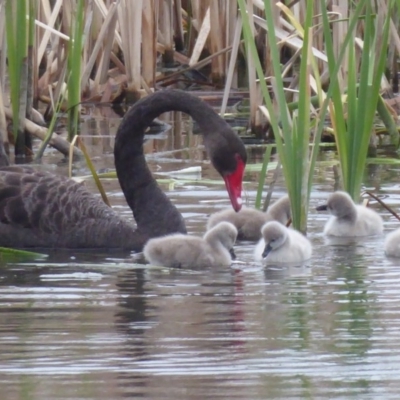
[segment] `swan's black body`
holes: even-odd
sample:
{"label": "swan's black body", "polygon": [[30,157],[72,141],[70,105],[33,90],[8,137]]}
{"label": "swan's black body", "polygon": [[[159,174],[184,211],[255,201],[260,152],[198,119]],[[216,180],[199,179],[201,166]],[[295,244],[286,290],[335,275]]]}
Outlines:
{"label": "swan's black body", "polygon": [[[31,168],[13,166],[0,168],[0,246],[24,248],[46,247],[57,248],[83,248],[122,249],[140,251],[149,238],[177,232],[186,233],[183,217],[158,186],[147,166],[143,152],[143,143],[144,131],[154,118],[164,112],[176,110],[190,114],[198,123],[203,133],[205,146],[213,164],[227,182],[246,161],[245,149],[240,139],[229,127],[210,107],[200,100],[182,91],[168,90],[150,95],[132,106],[125,116],[117,132],[114,152],[117,175],[128,204],[132,210],[137,226],[127,221],[103,203],[101,199],[87,191],[84,186],[69,179],[44,172],[38,172]],[[240,189],[243,170],[240,171]]]}

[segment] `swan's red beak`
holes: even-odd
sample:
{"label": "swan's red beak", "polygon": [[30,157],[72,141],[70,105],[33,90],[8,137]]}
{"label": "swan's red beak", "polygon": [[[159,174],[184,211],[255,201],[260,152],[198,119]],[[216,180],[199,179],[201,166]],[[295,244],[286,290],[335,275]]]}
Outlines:
{"label": "swan's red beak", "polygon": [[242,185],[243,177],[245,166],[245,164],[238,154],[237,157],[237,168],[233,173],[223,176],[233,209],[237,212],[241,209],[242,205]]}

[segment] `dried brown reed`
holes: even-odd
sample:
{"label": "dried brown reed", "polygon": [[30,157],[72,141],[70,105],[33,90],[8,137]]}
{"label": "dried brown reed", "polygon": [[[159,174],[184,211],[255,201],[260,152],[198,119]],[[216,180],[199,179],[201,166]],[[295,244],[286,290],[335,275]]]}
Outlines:
{"label": "dried brown reed", "polygon": [[[238,87],[238,57],[247,58],[247,81],[250,94],[251,122],[253,130],[268,122],[265,115],[260,111],[261,95],[251,57],[245,55],[241,40],[241,23],[235,0],[95,0],[84,3],[83,50],[78,54],[72,54],[68,44],[73,36],[73,13],[79,0],[25,0],[35,23],[35,28],[26,50],[27,56],[20,68],[23,72],[19,89],[23,95],[18,96],[21,107],[20,120],[23,125],[26,116],[30,119],[32,107],[47,111],[50,115],[55,112],[57,101],[62,98],[66,100],[71,89],[67,89],[69,76],[66,64],[80,62],[80,82],[76,84],[80,102],[94,101],[111,102],[124,96],[134,100],[159,86],[175,84],[199,83],[224,89],[223,104],[224,110],[231,90]],[[302,45],[301,27],[304,22],[307,0],[292,1],[289,8],[281,2],[274,2],[275,35],[281,50],[282,73],[287,83],[287,101],[296,101],[299,82],[297,78],[298,59]],[[14,0],[4,0],[0,5],[0,129],[3,140],[7,142],[6,129],[6,116],[5,107],[10,107],[10,98],[15,97],[8,86],[6,61],[15,49],[6,47],[6,5]],[[266,38],[268,34],[263,16],[264,0],[247,0],[247,10],[264,67],[265,77],[273,92],[274,77],[270,68],[271,62]],[[313,2],[314,25],[313,52],[316,58],[322,86],[329,81],[320,15],[323,2]],[[325,2],[333,21],[332,30],[334,46],[338,49],[346,31],[346,20],[353,5],[350,1],[345,0],[338,2]],[[393,18],[389,51],[391,67],[400,51],[400,38],[398,32],[396,14]],[[208,65],[209,80],[204,82],[186,77],[183,73]],[[347,63],[344,58],[340,72],[340,84],[343,89],[346,85]],[[390,0],[379,0],[379,19],[383,16]],[[362,40],[362,22],[357,32],[356,40]],[[175,67],[175,73],[159,68],[160,66]],[[391,90],[388,83],[383,81],[385,91]],[[60,109],[66,110],[66,103]]]}

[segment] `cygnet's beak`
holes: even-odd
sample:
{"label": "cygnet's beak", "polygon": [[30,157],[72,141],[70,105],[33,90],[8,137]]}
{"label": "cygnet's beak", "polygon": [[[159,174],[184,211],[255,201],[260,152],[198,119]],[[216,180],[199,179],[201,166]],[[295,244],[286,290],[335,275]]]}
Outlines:
{"label": "cygnet's beak", "polygon": [[267,244],[266,245],[262,254],[262,257],[265,258],[266,258],[269,253],[271,252],[272,248],[269,243]]}
{"label": "cygnet's beak", "polygon": [[318,211],[327,211],[328,209],[328,208],[327,204],[322,204],[324,205],[317,206],[316,209]]}
{"label": "cygnet's beak", "polygon": [[231,255],[231,259],[234,260],[236,259],[236,255],[233,248],[232,247],[229,251],[230,255]]}

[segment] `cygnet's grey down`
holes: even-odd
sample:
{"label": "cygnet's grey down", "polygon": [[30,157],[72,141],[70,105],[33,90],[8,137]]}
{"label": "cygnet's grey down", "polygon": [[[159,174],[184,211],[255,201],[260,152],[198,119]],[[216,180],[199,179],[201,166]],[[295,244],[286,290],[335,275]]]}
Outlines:
{"label": "cygnet's grey down", "polygon": [[291,216],[290,202],[289,197],[285,195],[271,205],[266,212],[255,209],[244,207],[238,212],[228,209],[220,211],[211,215],[207,224],[207,229],[211,228],[221,221],[227,221],[235,225],[238,231],[238,240],[258,241],[261,237],[261,228],[266,222],[275,220],[285,225],[290,220]]}
{"label": "cygnet's grey down", "polygon": [[332,215],[325,225],[324,232],[325,235],[345,237],[367,236],[381,234],[383,231],[383,222],[381,217],[373,210],[364,206],[355,204],[348,193],[341,191],[336,191],[329,196],[326,204],[317,207],[317,211],[328,210]]}
{"label": "cygnet's grey down", "polygon": [[397,229],[387,235],[386,237],[384,246],[385,254],[390,257],[400,257],[400,229]]}
{"label": "cygnet's grey down", "polygon": [[261,261],[267,264],[284,263],[286,264],[301,263],[311,258],[312,252],[312,246],[308,239],[299,232],[293,229],[287,227],[275,221],[269,221],[261,229],[262,235],[262,239],[257,243],[254,254],[255,261]]}
{"label": "cygnet's grey down", "polygon": [[189,267],[193,268],[204,267],[230,266],[232,261],[235,257],[233,249],[237,236],[237,230],[235,226],[228,222],[221,222],[210,230],[206,232],[203,238],[181,234],[174,234],[158,238],[150,239],[145,246],[143,252],[147,261],[154,265],[169,267]]}

